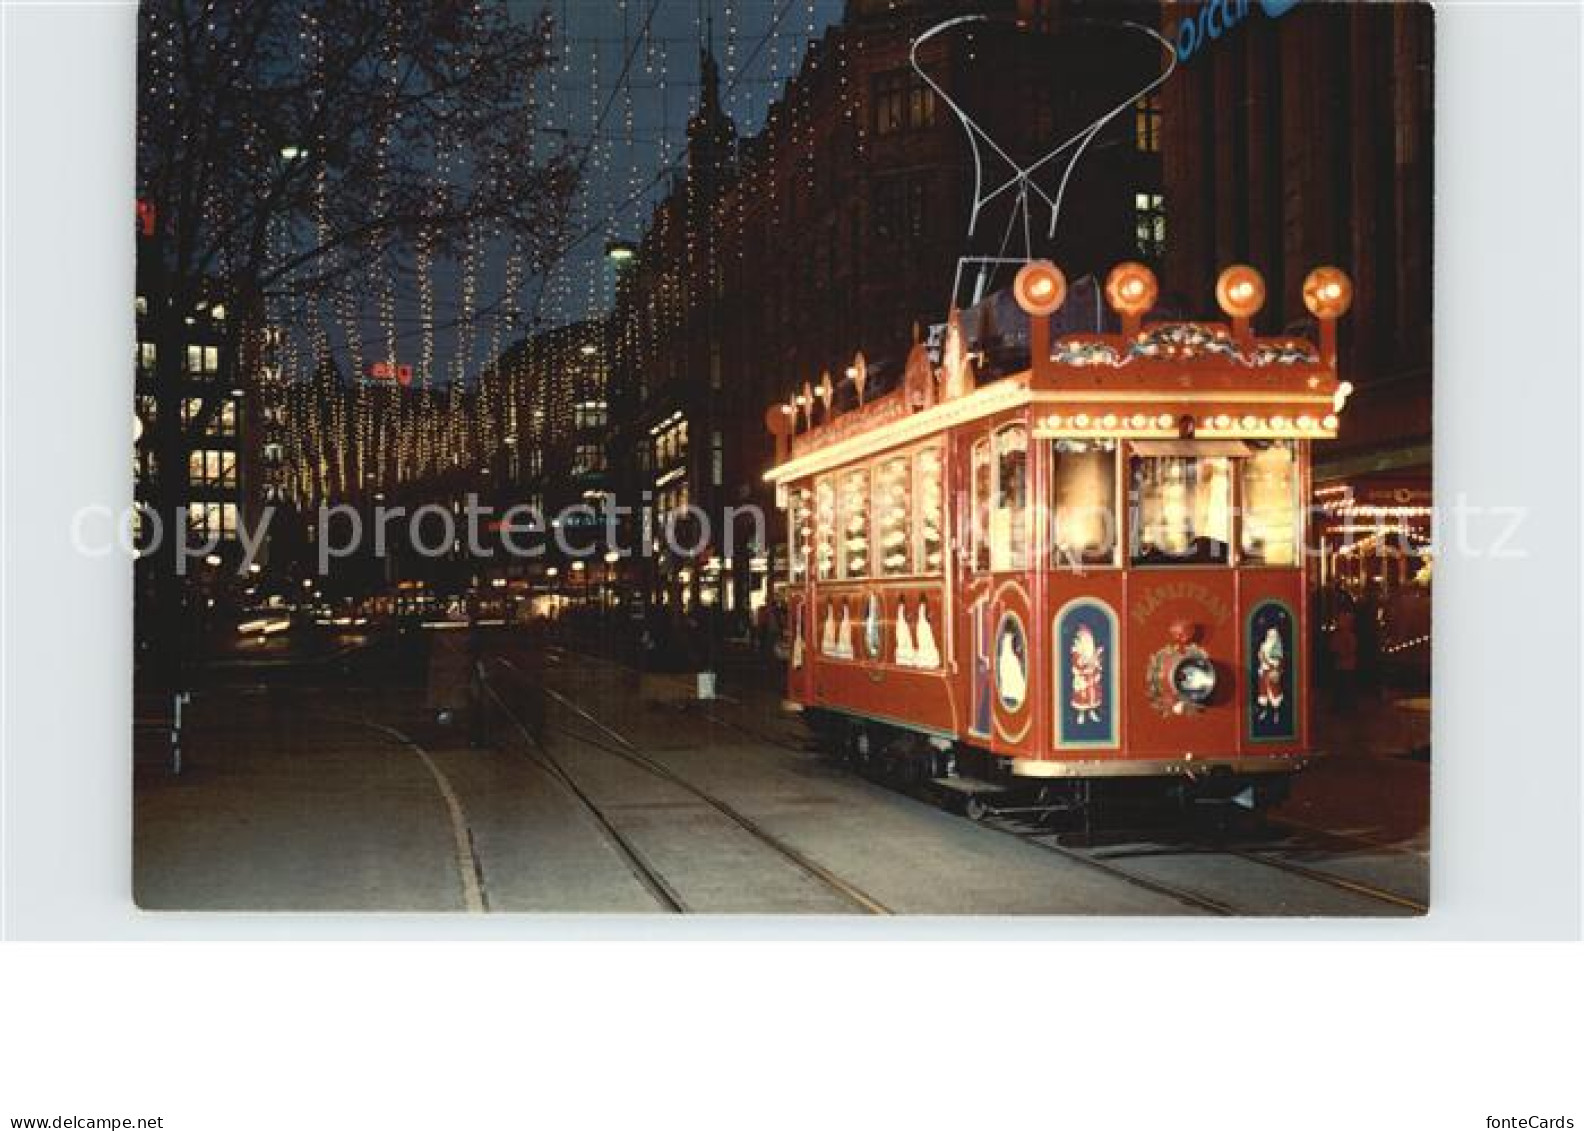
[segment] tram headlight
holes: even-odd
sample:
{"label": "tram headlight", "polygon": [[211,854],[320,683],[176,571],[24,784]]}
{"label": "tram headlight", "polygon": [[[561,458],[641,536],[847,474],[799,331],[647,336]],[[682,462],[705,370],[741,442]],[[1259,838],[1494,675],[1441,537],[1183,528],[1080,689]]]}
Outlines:
{"label": "tram headlight", "polygon": [[1346,274],[1336,267],[1324,266],[1311,271],[1304,281],[1303,290],[1303,300],[1308,309],[1315,317],[1324,321],[1332,321],[1344,315],[1350,307],[1353,294],[1352,282]]}
{"label": "tram headlight", "polygon": [[1025,264],[1019,271],[1014,282],[1014,297],[1021,309],[1032,317],[1044,317],[1055,313],[1064,303],[1067,291],[1066,277],[1057,266],[1046,260],[1036,260]]}
{"label": "tram headlight", "polygon": [[1253,267],[1241,264],[1229,267],[1220,274],[1216,287],[1216,296],[1219,306],[1229,317],[1237,319],[1250,319],[1262,309],[1266,298],[1266,286],[1260,273]]}

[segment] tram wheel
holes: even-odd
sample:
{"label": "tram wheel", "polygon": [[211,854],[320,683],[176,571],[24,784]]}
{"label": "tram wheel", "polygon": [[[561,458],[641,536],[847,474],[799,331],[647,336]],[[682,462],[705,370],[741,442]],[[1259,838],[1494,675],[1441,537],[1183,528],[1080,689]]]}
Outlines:
{"label": "tram wheel", "polygon": [[966,800],[964,806],[964,812],[969,820],[978,823],[986,819],[990,813],[990,807],[976,796],[970,795]]}

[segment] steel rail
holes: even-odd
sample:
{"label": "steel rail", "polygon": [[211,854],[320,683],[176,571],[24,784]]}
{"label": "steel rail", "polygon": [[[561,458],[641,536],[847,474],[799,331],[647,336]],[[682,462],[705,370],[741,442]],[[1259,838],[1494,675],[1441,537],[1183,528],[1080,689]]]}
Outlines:
{"label": "steel rail", "polygon": [[642,853],[615,825],[601,808],[587,794],[542,741],[538,739],[507,705],[481,670],[481,681],[486,691],[523,737],[529,748],[524,755],[567,791],[590,815],[607,841],[641,885],[666,912],[684,914],[690,912],[682,898]]}
{"label": "steel rail", "polygon": [[623,759],[697,798],[810,877],[838,894],[856,907],[870,914],[889,915],[893,912],[885,905],[855,885],[839,876],[764,828],[731,805],[678,774],[668,766],[646,754],[628,739],[567,697],[541,681],[536,682],[509,658],[499,657],[498,662],[514,671],[525,681],[536,686],[546,695],[608,737],[615,746],[594,742],[572,730],[567,733],[585,744]]}

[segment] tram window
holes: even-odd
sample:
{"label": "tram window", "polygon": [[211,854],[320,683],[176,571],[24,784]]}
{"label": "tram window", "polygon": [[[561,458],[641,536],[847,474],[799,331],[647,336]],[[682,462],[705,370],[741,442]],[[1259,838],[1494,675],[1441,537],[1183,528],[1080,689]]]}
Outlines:
{"label": "tram window", "polygon": [[918,564],[919,572],[932,574],[941,572],[943,557],[943,535],[942,512],[943,495],[942,456],[939,447],[928,447],[919,451],[916,458],[917,476],[916,503],[919,531]]}
{"label": "tram window", "polygon": [[811,551],[812,533],[812,517],[811,513],[812,493],[807,486],[794,486],[790,492],[789,527],[789,572],[791,583],[800,583],[806,575]]}
{"label": "tram window", "polygon": [[882,576],[898,576],[913,573],[913,562],[911,461],[906,455],[880,461],[875,472],[874,505],[876,509],[878,540],[879,571]]}
{"label": "tram window", "polygon": [[983,439],[973,444],[971,461],[972,471],[973,519],[972,538],[974,571],[985,572],[990,568],[989,519],[991,506],[992,472],[989,440]]}
{"label": "tram window", "polygon": [[1232,460],[1226,456],[1163,455],[1135,454],[1131,460],[1131,562],[1135,565],[1198,565],[1227,564],[1231,534],[1231,494]]}
{"label": "tram window", "polygon": [[850,579],[867,578],[870,572],[869,519],[869,473],[865,468],[846,472],[842,477],[840,493],[841,536],[843,576]]}
{"label": "tram window", "polygon": [[996,572],[1017,571],[1027,568],[1027,507],[1028,447],[1026,426],[1014,424],[995,432],[995,505],[990,520],[991,569]]}
{"label": "tram window", "polygon": [[1116,440],[1057,440],[1054,445],[1054,532],[1055,566],[1090,565],[1115,565],[1118,540],[1116,506]]}
{"label": "tram window", "polygon": [[817,481],[815,491],[815,516],[817,569],[818,579],[822,581],[833,579],[836,575],[835,532],[835,492],[833,480],[827,477]]}
{"label": "tram window", "polygon": [[1299,496],[1296,454],[1292,441],[1273,441],[1250,445],[1253,450],[1251,457],[1241,463],[1243,509],[1239,561],[1248,564],[1275,566],[1297,565]]}

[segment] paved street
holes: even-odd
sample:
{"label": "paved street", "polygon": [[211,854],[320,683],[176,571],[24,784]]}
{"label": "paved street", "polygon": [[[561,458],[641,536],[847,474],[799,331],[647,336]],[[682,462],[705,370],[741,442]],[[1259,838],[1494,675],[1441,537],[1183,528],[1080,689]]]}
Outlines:
{"label": "paved street", "polygon": [[[658,685],[609,660],[500,634],[485,650],[487,725],[476,748],[464,715],[439,723],[430,704],[465,697],[465,688],[434,688],[424,671],[354,663],[335,679],[244,681],[202,692],[193,703],[184,773],[170,775],[154,742],[140,747],[137,774],[135,898],[145,910],[200,910],[848,914],[1404,915],[1427,903],[1427,764],[1380,749],[1340,754],[1306,775],[1272,822],[1221,839],[1183,828],[1146,834],[1102,828],[1088,841],[1009,816],[974,824],[934,797],[868,779],[811,747],[797,718],[782,715],[773,688],[727,669],[726,697],[711,704],[651,701]],[[438,633],[431,642],[439,657],[465,648],[461,633]],[[458,670],[436,661],[426,671]]]}

